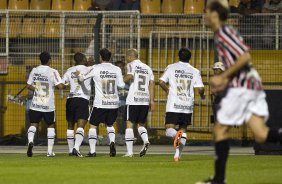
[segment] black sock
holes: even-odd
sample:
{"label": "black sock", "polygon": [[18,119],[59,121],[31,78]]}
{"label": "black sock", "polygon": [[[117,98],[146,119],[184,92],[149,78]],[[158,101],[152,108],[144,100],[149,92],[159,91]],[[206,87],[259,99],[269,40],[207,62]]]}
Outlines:
{"label": "black sock", "polygon": [[215,173],[214,180],[217,182],[224,182],[225,176],[226,164],[229,152],[229,140],[224,140],[222,141],[216,142],[215,145],[216,156],[215,165]]}
{"label": "black sock", "polygon": [[267,136],[266,142],[272,142],[276,143],[277,142],[281,142],[282,140],[282,128],[278,129],[270,129]]}

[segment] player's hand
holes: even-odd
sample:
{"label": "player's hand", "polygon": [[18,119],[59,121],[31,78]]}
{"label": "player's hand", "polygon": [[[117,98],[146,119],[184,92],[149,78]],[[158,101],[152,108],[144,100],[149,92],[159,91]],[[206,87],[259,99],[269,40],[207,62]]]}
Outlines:
{"label": "player's hand", "polygon": [[75,75],[78,76],[80,75],[80,71],[76,70]]}
{"label": "player's hand", "polygon": [[226,78],[221,75],[219,75],[212,77],[210,80],[210,84],[212,92],[215,93],[223,91],[227,86],[229,81],[228,78]]}
{"label": "player's hand", "polygon": [[155,109],[155,105],[154,101],[151,101],[150,104],[150,110],[152,113]]}

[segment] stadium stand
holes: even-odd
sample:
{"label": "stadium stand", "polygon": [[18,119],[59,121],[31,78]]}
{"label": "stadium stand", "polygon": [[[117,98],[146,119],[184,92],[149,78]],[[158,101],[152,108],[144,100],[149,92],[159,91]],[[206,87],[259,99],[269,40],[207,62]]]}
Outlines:
{"label": "stadium stand", "polygon": [[73,10],[73,4],[72,0],[53,0],[52,3],[52,10]]}
{"label": "stadium stand", "polygon": [[204,11],[205,5],[205,1],[203,0],[185,0],[184,11],[184,13],[189,14],[196,14],[203,13]]}
{"label": "stadium stand", "polygon": [[183,13],[183,0],[163,0],[162,5],[162,13]]}
{"label": "stadium stand", "polygon": [[14,10],[21,9],[29,9],[29,0],[9,0],[8,9],[16,9]]}
{"label": "stadium stand", "polygon": [[84,11],[88,10],[89,7],[91,7],[91,0],[74,0],[74,10],[79,11]]}
{"label": "stadium stand", "polygon": [[145,14],[149,14],[160,13],[161,11],[161,1],[159,0],[141,0],[141,12]]}
{"label": "stadium stand", "polygon": [[238,7],[238,6],[240,2],[240,0],[229,0],[229,6],[231,6]]}
{"label": "stadium stand", "polygon": [[30,5],[30,9],[33,10],[50,10],[51,6],[51,0],[31,0]]}
{"label": "stadium stand", "polygon": [[0,0],[0,9],[7,9],[7,1],[6,0],[2,0],[1,2]]}

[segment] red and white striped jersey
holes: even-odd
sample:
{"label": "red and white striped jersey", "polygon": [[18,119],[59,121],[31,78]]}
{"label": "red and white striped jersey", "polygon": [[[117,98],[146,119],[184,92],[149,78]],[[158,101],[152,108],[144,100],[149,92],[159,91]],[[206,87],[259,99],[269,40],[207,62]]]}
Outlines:
{"label": "red and white striped jersey", "polygon": [[[215,44],[219,59],[220,60],[224,63],[227,69],[229,68],[236,63],[238,58],[245,53],[248,52],[249,48],[244,42],[243,38],[240,35],[237,30],[235,30],[232,26],[224,25],[216,32],[214,36]],[[234,75],[231,80],[230,83],[229,87],[231,87],[236,88],[241,87],[254,90],[261,90],[262,88],[262,84],[261,79],[257,71],[253,68],[251,64],[248,64]]]}

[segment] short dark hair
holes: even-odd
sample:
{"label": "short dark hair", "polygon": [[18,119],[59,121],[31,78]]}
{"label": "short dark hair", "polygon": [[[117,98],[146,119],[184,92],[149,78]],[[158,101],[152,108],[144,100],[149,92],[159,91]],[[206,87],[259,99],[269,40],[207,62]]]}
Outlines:
{"label": "short dark hair", "polygon": [[214,1],[210,3],[208,7],[208,8],[211,12],[215,12],[214,11],[218,13],[219,19],[222,21],[226,21],[228,19],[229,13],[230,12],[229,8],[228,8],[224,6],[219,2],[218,1]]}
{"label": "short dark hair", "polygon": [[42,65],[46,65],[51,58],[51,56],[49,52],[45,51],[41,53],[39,57]]}
{"label": "short dark hair", "polygon": [[110,61],[111,59],[112,54],[108,49],[104,48],[99,51],[99,55],[100,55],[103,61]]}
{"label": "short dark hair", "polygon": [[76,54],[75,52],[74,59],[76,65],[79,64],[83,63],[84,59],[85,61],[86,56],[83,54],[79,52],[77,52]]}
{"label": "short dark hair", "polygon": [[191,53],[189,49],[187,48],[181,48],[179,51],[179,55],[178,53],[179,57],[179,60],[183,62],[187,62],[188,63],[190,61],[191,57]]}

